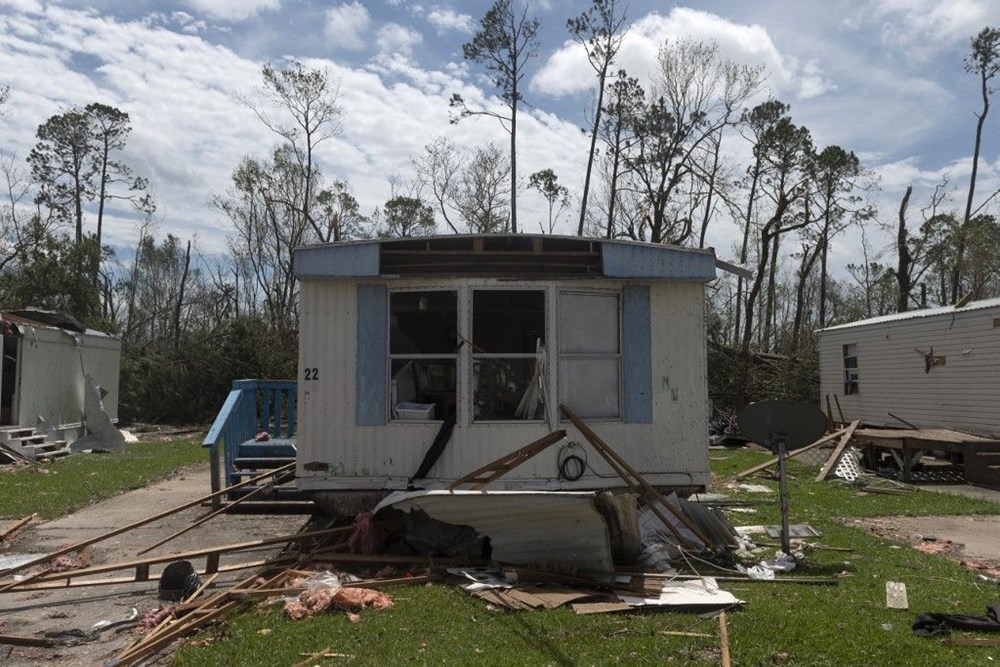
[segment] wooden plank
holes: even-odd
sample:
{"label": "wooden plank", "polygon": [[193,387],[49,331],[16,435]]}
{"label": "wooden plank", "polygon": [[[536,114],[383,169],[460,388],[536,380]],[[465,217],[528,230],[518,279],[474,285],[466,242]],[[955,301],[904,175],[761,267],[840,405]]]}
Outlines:
{"label": "wooden plank", "polygon": [[[249,550],[278,544],[299,542],[318,537],[324,537],[352,531],[354,526],[344,527],[305,532],[246,542],[211,547],[131,561],[107,564],[72,571],[51,573],[38,577],[36,581],[52,581],[135,568],[144,564],[150,565],[188,559],[195,557]],[[2,592],[14,586],[9,586],[0,590]],[[25,582],[14,582],[15,585]]]}
{"label": "wooden plank", "polygon": [[672,506],[661,493],[653,487],[633,468],[625,461],[587,425],[566,406],[561,403],[560,408],[594,448],[622,478],[630,486],[638,492],[646,501],[650,509],[677,538],[680,543],[692,547],[696,546],[686,539],[681,534],[659,510],[658,506],[666,509],[696,536],[705,547],[712,546],[712,541],[680,511]]}
{"label": "wooden plank", "polygon": [[262,493],[273,490],[275,484],[280,484],[290,480],[288,478],[294,478],[294,473],[290,473],[290,475],[261,486],[220,508],[206,515],[184,528],[137,552],[137,555],[141,555],[150,551],[178,537],[203,524],[213,518],[228,511],[246,501]]}
{"label": "wooden plank", "polygon": [[956,637],[952,638],[946,638],[942,640],[943,644],[955,646],[973,646],[996,647],[1000,647],[1000,639],[981,637]]}
{"label": "wooden plank", "polygon": [[842,435],[839,441],[816,477],[815,481],[823,481],[836,464],[839,458],[847,445],[850,441],[854,433],[860,424],[860,420],[854,420],[847,428]]}
{"label": "wooden plank", "polygon": [[31,637],[12,635],[0,635],[0,645],[5,645],[29,647],[52,648],[58,646],[57,642],[52,639]]}
{"label": "wooden plank", "polygon": [[8,527],[0,531],[0,542],[4,541],[10,536],[17,532],[27,525],[32,522],[37,515],[33,514],[17,521]]}
{"label": "wooden plank", "polygon": [[[822,437],[816,441],[806,446],[787,453],[787,457],[791,458],[820,446],[842,435],[847,428],[843,428]],[[736,479],[741,479],[770,467],[778,462],[778,457],[774,457],[763,463],[755,466],[741,472],[736,475]]]}
{"label": "wooden plank", "polygon": [[536,455],[553,444],[560,441],[566,437],[566,430],[556,430],[529,444],[473,471],[456,480],[448,486],[448,490],[453,490],[464,484],[473,484],[473,490],[481,489]]}
{"label": "wooden plank", "polygon": [[95,537],[78,542],[22,564],[0,571],[0,576],[9,575],[34,566],[50,562],[56,558],[129,531],[191,508],[235,490],[285,472],[294,468],[295,463],[291,463],[248,480],[244,481],[198,499]]}
{"label": "wooden plank", "polygon": [[721,660],[722,667],[731,667],[731,662],[729,646],[729,637],[726,613],[723,609],[719,615],[720,634]]}

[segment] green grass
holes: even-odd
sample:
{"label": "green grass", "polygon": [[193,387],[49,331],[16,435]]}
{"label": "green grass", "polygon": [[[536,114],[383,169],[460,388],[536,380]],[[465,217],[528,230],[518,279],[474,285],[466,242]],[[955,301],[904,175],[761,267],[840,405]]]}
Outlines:
{"label": "green grass", "polygon": [[76,454],[51,462],[12,471],[0,471],[0,519],[16,519],[36,513],[43,519],[53,519],[99,501],[133,489],[141,488],[167,476],[184,466],[207,461],[207,454],[198,441],[186,439],[163,442],[141,442],[128,444],[124,453],[116,454]]}
{"label": "green grass", "polygon": [[[872,537],[860,529],[845,526],[838,518],[893,514],[998,514],[1000,505],[923,491],[903,496],[860,496],[857,491],[834,481],[814,483],[815,470],[790,465],[792,522],[810,524],[822,532],[821,543],[854,551],[812,550],[794,576],[838,576],[839,586],[724,582],[746,605],[728,614],[733,665],[969,665],[1000,664],[1000,648],[950,647],[933,640],[913,636],[909,626],[917,612],[936,611],[980,615],[1000,597],[1000,587],[977,580],[975,574],[946,559]],[[718,665],[717,621],[679,613],[632,613],[613,615],[577,616],[569,609],[529,612],[489,611],[483,602],[445,584],[391,590],[397,606],[389,610],[361,612],[362,622],[353,625],[340,613],[291,622],[283,618],[279,606],[233,616],[225,623],[199,636],[207,645],[186,647],[176,656],[176,665],[262,665],[295,664],[307,653],[328,649],[354,657],[317,660],[318,664],[384,665],[405,663],[515,665],[672,664]],[[761,495],[724,490],[726,478],[766,458],[766,454],[726,450],[712,462],[718,489],[745,500],[761,499]],[[777,504],[754,504],[755,514],[730,514],[733,524],[774,524],[780,518]],[[885,609],[885,581],[906,583],[911,611]],[[709,633],[711,638],[661,635],[664,630]]]}

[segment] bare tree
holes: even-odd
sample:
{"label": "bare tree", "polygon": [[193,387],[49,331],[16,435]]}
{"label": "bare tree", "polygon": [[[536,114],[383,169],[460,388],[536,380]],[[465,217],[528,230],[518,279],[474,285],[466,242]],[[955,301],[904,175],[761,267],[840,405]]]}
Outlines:
{"label": "bare tree", "polygon": [[472,233],[497,233],[511,230],[511,220],[510,211],[507,207],[509,175],[511,167],[509,159],[500,148],[493,144],[487,144],[478,148],[462,173],[457,186],[454,204],[465,223],[466,229]]}
{"label": "bare tree", "polygon": [[580,15],[567,21],[567,29],[584,47],[590,64],[597,76],[597,96],[590,133],[591,137],[579,218],[578,235],[583,235],[588,203],[592,171],[594,162],[608,76],[626,33],[622,28],[626,20],[626,14],[623,8],[620,12],[617,0],[592,0],[592,5]]}
{"label": "bare tree", "polygon": [[[332,230],[321,225],[314,212],[320,171],[315,163],[315,153],[318,146],[341,133],[343,112],[339,102],[339,87],[326,70],[306,68],[301,62],[293,60],[285,69],[276,69],[269,63],[263,66],[261,72],[263,83],[253,95],[239,97],[240,101],[254,112],[264,125],[287,143],[298,166],[298,171],[302,180],[301,195],[296,207],[304,223],[310,226],[320,241],[330,241]],[[284,115],[290,116],[291,122],[274,116],[272,110],[276,106]]]}
{"label": "bare tree", "polygon": [[720,56],[716,45],[687,41],[667,41],[658,53],[659,70],[654,83],[653,98],[637,122],[636,141],[625,162],[641,187],[649,208],[650,241],[654,243],[681,243],[692,233],[692,219],[667,219],[678,187],[697,169],[696,160],[704,155],[707,142],[732,123],[733,114],[758,90],[763,80],[761,68],[742,65]]}
{"label": "bare tree", "polygon": [[[965,68],[967,72],[977,74],[979,79],[982,104],[980,112],[975,114],[977,118],[973,155],[973,159],[965,211],[960,230],[964,231],[969,224],[973,214],[973,203],[977,177],[983,127],[990,107],[991,81],[1000,71],[1000,29],[986,27],[971,40],[971,53],[965,58]],[[964,269],[965,233],[959,233],[955,262],[952,270],[951,303],[957,303]]]}
{"label": "bare tree", "polygon": [[456,146],[445,137],[440,137],[433,142],[425,146],[425,152],[420,156],[411,160],[418,178],[429,186],[435,202],[447,226],[455,233],[459,233],[459,229],[452,220],[450,214],[456,194],[456,190],[464,164],[464,159]]}
{"label": "bare tree", "polygon": [[471,41],[463,45],[463,54],[465,59],[482,65],[490,75],[507,108],[507,113],[470,109],[460,94],[453,94],[449,104],[455,113],[452,118],[453,123],[469,116],[488,116],[498,119],[510,137],[509,173],[510,177],[510,230],[517,234],[517,163],[516,159],[517,121],[518,108],[523,98],[520,88],[527,62],[537,55],[539,20],[527,17],[527,6],[518,13],[511,0],[497,0],[481,20],[479,29],[473,36]]}

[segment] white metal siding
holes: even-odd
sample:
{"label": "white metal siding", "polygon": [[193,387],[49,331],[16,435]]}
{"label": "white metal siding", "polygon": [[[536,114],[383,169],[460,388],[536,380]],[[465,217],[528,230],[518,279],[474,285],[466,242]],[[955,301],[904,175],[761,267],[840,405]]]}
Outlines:
{"label": "white metal siding", "polygon": [[116,338],[70,333],[59,329],[21,325],[23,337],[20,349],[20,379],[18,399],[18,424],[25,426],[38,426],[40,417],[48,428],[82,422],[84,417],[84,374],[90,374],[95,382],[109,391],[104,400],[106,410],[111,418],[117,418],[120,357],[120,343]]}
{"label": "white metal siding", "polygon": [[[298,474],[300,487],[314,489],[402,487],[417,469],[440,424],[390,423],[383,426],[355,426],[355,388],[357,312],[357,280],[303,280],[301,296],[299,368],[319,368],[319,380],[309,381],[299,378]],[[653,349],[653,424],[626,424],[619,421],[594,421],[593,428],[630,463],[656,484],[672,485],[707,484],[707,389],[703,284],[666,281],[650,285]],[[469,423],[462,400],[468,390],[464,356],[459,364],[460,390],[460,418],[448,446],[430,473],[427,485],[456,478],[548,433],[556,425],[545,423]],[[495,488],[580,488],[600,486],[620,486],[620,482],[568,422],[560,424],[573,440],[587,448],[589,462],[605,479],[587,475],[574,484],[558,482],[556,466],[558,445],[518,467],[496,484]],[[475,281],[474,286],[494,285],[512,288],[554,285],[559,289],[620,289],[623,283],[612,281],[549,282]],[[392,280],[390,288],[420,289],[467,284],[467,280]],[[548,348],[555,351],[554,304],[549,303]],[[327,463],[328,472],[306,470],[308,463]],[[459,319],[468,317],[460,298]]]}
{"label": "white metal siding", "polygon": [[[903,423],[889,416],[889,412],[919,427],[950,427],[1000,435],[1000,329],[993,326],[994,318],[1000,317],[1000,307],[856,326],[819,332],[821,399],[825,402],[826,394],[836,395],[847,420],[859,419],[872,424],[902,427]],[[859,394],[843,395],[843,345],[857,343],[859,383]],[[932,347],[935,356],[945,356],[945,364],[926,371],[924,357],[918,351],[929,353]]]}

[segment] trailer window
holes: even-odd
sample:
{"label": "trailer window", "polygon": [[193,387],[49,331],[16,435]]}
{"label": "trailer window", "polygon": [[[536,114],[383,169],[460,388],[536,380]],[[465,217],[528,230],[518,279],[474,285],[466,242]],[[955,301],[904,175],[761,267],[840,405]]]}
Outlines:
{"label": "trailer window", "polygon": [[859,380],[857,350],[857,344],[848,344],[843,346],[844,370],[844,395],[851,395],[859,393]]}
{"label": "trailer window", "polygon": [[390,318],[389,344],[390,360],[390,403],[393,420],[410,421],[417,420],[446,419],[454,416],[456,408],[456,365],[458,350],[458,323],[457,292],[441,290],[391,292],[389,300]]}
{"label": "trailer window", "polygon": [[542,420],[545,414],[545,292],[541,290],[506,290],[480,289],[472,292],[472,417],[477,421]]}
{"label": "trailer window", "polygon": [[584,292],[562,292],[559,298],[559,374],[558,383],[560,400],[582,417],[614,419],[621,417],[621,377],[620,302],[618,293]]}

